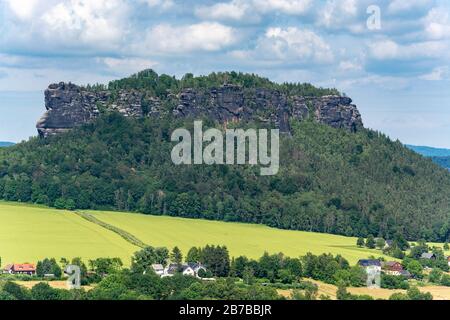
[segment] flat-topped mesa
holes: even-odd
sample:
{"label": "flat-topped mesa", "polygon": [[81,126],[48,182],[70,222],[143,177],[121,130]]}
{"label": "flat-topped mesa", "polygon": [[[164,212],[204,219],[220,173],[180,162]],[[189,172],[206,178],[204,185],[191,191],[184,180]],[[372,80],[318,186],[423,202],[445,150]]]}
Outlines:
{"label": "flat-topped mesa", "polygon": [[45,92],[45,106],[47,111],[37,124],[39,135],[43,137],[64,132],[96,119],[104,111],[116,111],[127,117],[160,117],[170,112],[174,117],[184,117],[188,118],[205,117],[223,123],[241,121],[254,121],[274,124],[281,132],[290,133],[289,119],[303,120],[311,117],[321,123],[329,125],[335,128],[342,128],[354,132],[364,127],[359,111],[350,98],[338,96],[308,97],[296,96],[290,96],[273,89],[259,88],[244,88],[234,85],[224,85],[220,87],[207,89],[184,89],[178,95],[171,94],[166,98],[170,103],[164,105],[172,105],[172,109],[163,108],[164,101],[156,97],[149,97],[143,92],[136,90],[120,90],[113,93],[107,90],[103,91],[94,91],[68,83],[51,84]]}

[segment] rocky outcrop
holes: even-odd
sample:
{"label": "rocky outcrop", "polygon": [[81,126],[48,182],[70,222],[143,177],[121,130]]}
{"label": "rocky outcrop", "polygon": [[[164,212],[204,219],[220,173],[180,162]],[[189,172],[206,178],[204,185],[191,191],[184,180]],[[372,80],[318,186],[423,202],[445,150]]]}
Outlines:
{"label": "rocky outcrop", "polygon": [[117,97],[113,97],[110,91],[91,91],[85,88],[80,87],[70,83],[51,84],[45,92],[45,106],[47,111],[37,123],[38,134],[43,137],[68,131],[73,128],[93,120],[99,116],[101,112],[107,110],[116,111],[128,117],[143,117],[142,94],[136,91],[119,91]]}
{"label": "rocky outcrop", "polygon": [[170,112],[175,117],[195,118],[200,117],[206,117],[225,124],[229,122],[246,121],[252,121],[274,124],[281,132],[290,133],[289,119],[293,118],[301,120],[312,117],[319,122],[333,127],[346,129],[354,132],[363,127],[361,116],[357,108],[350,98],[337,96],[311,97],[288,96],[276,90],[262,88],[252,89],[244,89],[240,86],[226,85],[216,88],[205,90],[186,89],[177,95],[172,94],[168,96],[167,101],[163,101],[155,97],[148,97],[142,92],[131,90],[112,93],[108,91],[93,91],[71,84],[60,83],[50,85],[45,94],[45,104],[47,111],[38,123],[37,128],[40,136],[44,137],[66,131],[95,119],[104,111],[116,111],[127,117],[160,117]]}

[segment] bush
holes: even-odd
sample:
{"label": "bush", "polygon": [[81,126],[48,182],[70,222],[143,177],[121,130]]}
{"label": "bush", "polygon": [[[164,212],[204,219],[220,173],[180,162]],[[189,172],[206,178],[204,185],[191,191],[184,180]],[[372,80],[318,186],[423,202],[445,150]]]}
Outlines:
{"label": "bush", "polygon": [[409,284],[406,278],[405,277],[388,275],[382,275],[381,280],[381,287],[385,289],[402,289],[406,290],[410,288]]}
{"label": "bush", "polygon": [[71,199],[59,198],[55,201],[54,206],[57,209],[63,210],[63,209],[72,211],[76,209],[75,201]]}
{"label": "bush", "polygon": [[14,282],[9,281],[4,284],[3,288],[3,292],[12,297],[16,300],[29,300],[30,298],[30,293],[27,289],[22,287]]}
{"label": "bush", "polygon": [[450,275],[446,274],[444,274],[441,279],[441,285],[450,287]]}
{"label": "bush", "polygon": [[441,279],[443,275],[443,273],[440,269],[434,268],[429,275],[429,281],[433,283],[437,284],[441,283]]}

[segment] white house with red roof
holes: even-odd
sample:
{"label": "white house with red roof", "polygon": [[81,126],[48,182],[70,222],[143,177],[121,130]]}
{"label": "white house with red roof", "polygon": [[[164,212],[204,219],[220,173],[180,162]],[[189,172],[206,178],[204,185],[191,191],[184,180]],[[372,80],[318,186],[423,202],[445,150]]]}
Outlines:
{"label": "white house with red roof", "polygon": [[36,273],[36,266],[33,264],[27,263],[23,263],[25,264],[10,264],[5,267],[3,271],[4,273],[15,274],[35,275]]}

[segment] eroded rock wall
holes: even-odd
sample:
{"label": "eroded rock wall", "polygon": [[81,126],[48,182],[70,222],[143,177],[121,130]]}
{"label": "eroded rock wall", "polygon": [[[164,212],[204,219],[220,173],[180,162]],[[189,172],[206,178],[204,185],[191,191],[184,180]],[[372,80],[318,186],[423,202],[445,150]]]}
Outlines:
{"label": "eroded rock wall", "polygon": [[122,90],[113,94],[108,91],[92,91],[72,84],[60,83],[50,85],[45,94],[45,104],[47,111],[37,124],[37,128],[40,136],[44,137],[66,131],[95,119],[105,110],[116,111],[127,117],[160,117],[164,114],[171,113],[177,117],[195,118],[205,116],[221,123],[240,121],[257,121],[274,124],[281,132],[290,133],[289,119],[293,118],[303,120],[308,117],[312,117],[319,122],[333,127],[356,131],[364,126],[359,111],[350,98],[337,96],[326,96],[318,98],[285,95],[276,90],[262,88],[248,89],[233,85],[227,85],[206,90],[185,89],[177,95],[168,95],[169,105],[174,105],[168,110],[163,108],[164,103],[157,97],[148,98],[143,92],[132,90],[128,91]]}

